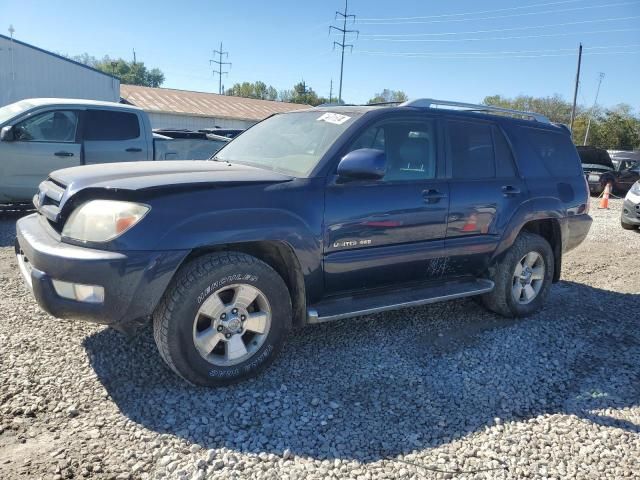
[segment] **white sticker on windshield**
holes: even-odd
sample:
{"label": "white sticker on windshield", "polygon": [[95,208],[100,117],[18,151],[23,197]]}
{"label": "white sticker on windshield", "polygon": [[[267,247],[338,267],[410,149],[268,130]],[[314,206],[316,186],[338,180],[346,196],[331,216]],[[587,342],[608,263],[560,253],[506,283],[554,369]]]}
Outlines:
{"label": "white sticker on windshield", "polygon": [[348,121],[351,117],[335,113],[327,112],[320,116],[316,121],[323,121],[337,125],[341,125]]}

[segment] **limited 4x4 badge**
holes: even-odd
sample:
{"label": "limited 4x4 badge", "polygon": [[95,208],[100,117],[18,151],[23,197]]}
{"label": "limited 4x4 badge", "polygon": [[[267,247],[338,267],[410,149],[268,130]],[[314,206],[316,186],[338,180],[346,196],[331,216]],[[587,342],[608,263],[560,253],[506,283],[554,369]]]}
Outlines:
{"label": "limited 4x4 badge", "polygon": [[337,241],[332,244],[333,248],[345,248],[349,247],[368,246],[372,244],[372,239],[362,239],[360,240],[345,240]]}

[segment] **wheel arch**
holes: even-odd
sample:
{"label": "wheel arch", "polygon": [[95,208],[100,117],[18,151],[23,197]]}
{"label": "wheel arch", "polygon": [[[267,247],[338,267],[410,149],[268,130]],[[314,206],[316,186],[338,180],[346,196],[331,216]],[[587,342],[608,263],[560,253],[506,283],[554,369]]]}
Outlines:
{"label": "wheel arch", "polygon": [[306,291],[304,277],[301,265],[291,246],[283,241],[266,240],[262,241],[251,241],[219,244],[199,247],[192,250],[183,261],[183,265],[192,260],[207,254],[226,251],[234,251],[244,253],[256,257],[274,269],[283,279],[289,291],[291,297],[294,327],[299,327],[304,325],[306,321]]}

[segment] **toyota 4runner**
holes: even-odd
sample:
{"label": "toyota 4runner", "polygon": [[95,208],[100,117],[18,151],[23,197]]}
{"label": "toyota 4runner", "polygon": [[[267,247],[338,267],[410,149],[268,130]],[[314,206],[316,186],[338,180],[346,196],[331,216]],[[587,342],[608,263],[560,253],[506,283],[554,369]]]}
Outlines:
{"label": "toyota 4runner", "polygon": [[485,307],[505,317],[521,317],[538,311],[547,299],[552,282],[559,281],[563,254],[583,241],[591,225],[588,190],[577,153],[567,129],[537,114],[477,105],[421,99],[394,106],[349,106],[316,108],[272,116],[228,144],[209,161],[143,162],[77,167],[52,172],[34,199],[38,212],[17,221],[16,255],[22,272],[40,306],[55,317],[89,320],[125,330],[145,319],[151,319],[159,352],[171,370],[195,385],[225,385],[254,375],[275,360],[291,328],[371,313],[476,295]]}

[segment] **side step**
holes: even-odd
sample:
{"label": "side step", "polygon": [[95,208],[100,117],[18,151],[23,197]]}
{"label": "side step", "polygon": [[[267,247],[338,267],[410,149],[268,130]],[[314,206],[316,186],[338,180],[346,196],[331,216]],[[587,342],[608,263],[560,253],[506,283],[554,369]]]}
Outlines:
{"label": "side step", "polygon": [[494,288],[494,284],[491,280],[474,278],[449,281],[440,284],[428,286],[418,286],[411,288],[405,288],[388,291],[375,295],[354,295],[326,300],[308,309],[308,323],[313,324],[370,314],[433,303],[482,294],[490,292]]}

